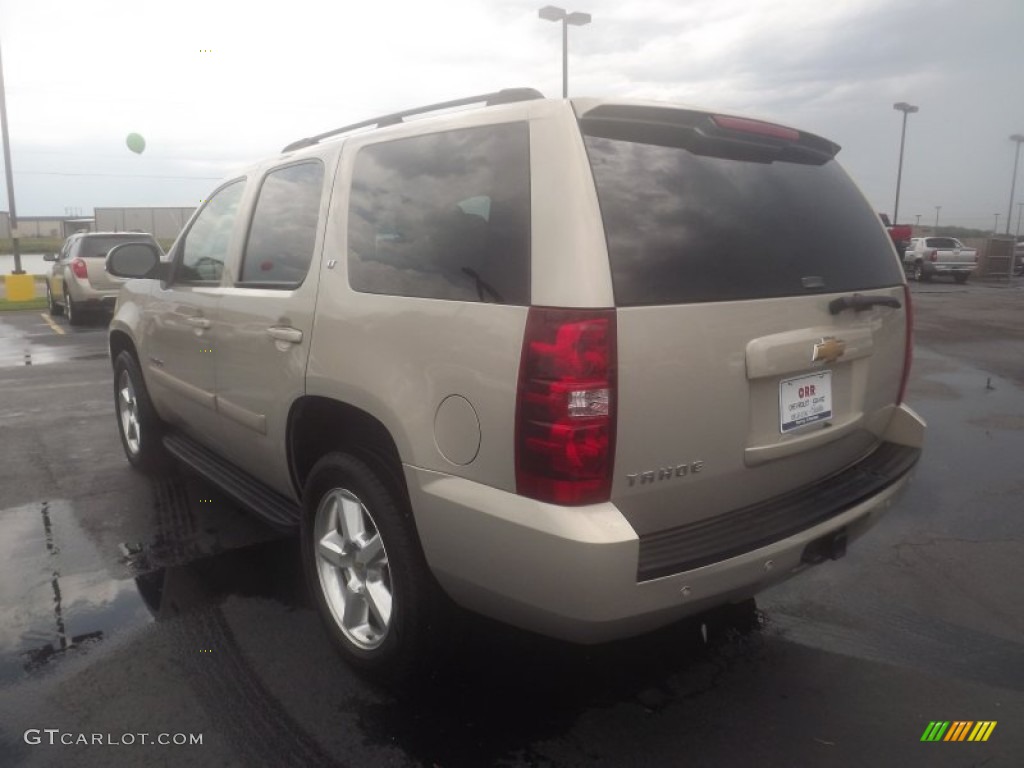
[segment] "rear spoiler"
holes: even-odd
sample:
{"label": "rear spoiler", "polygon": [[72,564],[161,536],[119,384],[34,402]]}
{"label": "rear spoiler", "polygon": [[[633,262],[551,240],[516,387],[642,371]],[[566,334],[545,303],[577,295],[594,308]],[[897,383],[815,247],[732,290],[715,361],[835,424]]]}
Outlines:
{"label": "rear spoiler", "polygon": [[598,105],[578,117],[583,134],[590,136],[685,149],[694,154],[760,163],[787,162],[810,165],[822,165],[832,159],[840,149],[839,145],[816,135],[768,122],[676,108],[632,105]]}

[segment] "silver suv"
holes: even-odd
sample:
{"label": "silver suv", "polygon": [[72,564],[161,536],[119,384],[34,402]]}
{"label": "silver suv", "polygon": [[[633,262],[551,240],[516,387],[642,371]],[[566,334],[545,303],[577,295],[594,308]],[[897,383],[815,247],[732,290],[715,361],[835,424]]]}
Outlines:
{"label": "silver suv", "polygon": [[112,312],[123,280],[109,274],[105,268],[105,259],[110,249],[115,245],[133,242],[146,242],[159,252],[159,247],[152,235],[144,233],[80,232],[67,237],[58,254],[46,254],[43,259],[54,263],[46,282],[46,291],[49,313],[55,316],[64,314],[71,326],[83,323],[87,313],[103,312],[108,315]]}
{"label": "silver suv", "polygon": [[120,245],[107,258],[110,272],[135,279],[122,288],[109,336],[118,424],[129,461],[153,469],[169,452],[271,522],[300,530],[304,568],[326,626],[341,653],[360,668],[400,679],[443,642],[451,603],[549,636],[590,643],[637,634],[711,608],[741,601],[814,563],[839,556],[895,500],[920,454],[925,425],[903,402],[911,358],[910,296],[893,245],[873,211],[834,159],[838,146],[815,135],[770,123],[661,104],[584,99],[546,100],[530,90],[512,90],[390,115],[299,141],[216,189],[182,232],[165,264],[151,245]]}

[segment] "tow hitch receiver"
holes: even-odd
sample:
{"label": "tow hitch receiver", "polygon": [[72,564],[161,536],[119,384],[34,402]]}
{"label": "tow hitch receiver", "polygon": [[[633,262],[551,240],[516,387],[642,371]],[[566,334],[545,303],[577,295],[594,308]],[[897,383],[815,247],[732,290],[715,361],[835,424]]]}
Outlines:
{"label": "tow hitch receiver", "polygon": [[846,555],[847,543],[847,532],[844,528],[811,542],[805,548],[801,557],[801,562],[812,565],[821,563],[828,559],[836,560]]}

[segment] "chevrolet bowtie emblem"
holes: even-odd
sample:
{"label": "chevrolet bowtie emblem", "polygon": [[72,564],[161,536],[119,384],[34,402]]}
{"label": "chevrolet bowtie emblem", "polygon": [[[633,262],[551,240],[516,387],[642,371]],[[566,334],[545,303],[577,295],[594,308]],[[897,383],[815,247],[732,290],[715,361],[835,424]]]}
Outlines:
{"label": "chevrolet bowtie emblem", "polygon": [[820,362],[830,363],[834,362],[844,354],[846,346],[845,342],[834,337],[823,337],[819,342],[815,343],[812,356],[812,362]]}

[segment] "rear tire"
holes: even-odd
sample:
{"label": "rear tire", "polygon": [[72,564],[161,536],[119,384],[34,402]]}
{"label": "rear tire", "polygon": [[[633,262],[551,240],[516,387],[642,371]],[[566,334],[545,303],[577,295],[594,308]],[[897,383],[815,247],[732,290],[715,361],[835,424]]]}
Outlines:
{"label": "rear tire", "polygon": [[960,284],[964,284],[967,282],[969,275],[963,275],[955,274],[954,277],[955,281]]}
{"label": "rear tire", "polygon": [[51,316],[59,316],[63,314],[63,307],[55,302],[52,293],[48,279],[46,285],[46,294],[48,310]]}
{"label": "rear tire", "polygon": [[445,641],[451,613],[447,600],[426,564],[404,492],[395,481],[349,453],[330,453],[319,460],[310,472],[303,495],[304,511],[301,533],[303,569],[317,609],[335,647],[354,668],[386,683],[400,683],[423,675],[432,668]]}
{"label": "rear tire", "polygon": [[65,293],[65,300],[64,304],[65,308],[65,312],[69,325],[75,326],[79,326],[83,324],[83,320],[80,309],[76,308],[75,304],[70,294]]}
{"label": "rear tire", "polygon": [[913,275],[914,279],[919,282],[929,282],[931,279],[931,275],[925,271],[921,262],[917,262],[914,266]]}
{"label": "rear tire", "polygon": [[169,460],[162,443],[163,426],[150,400],[136,359],[129,351],[122,351],[117,357],[114,364],[114,387],[115,409],[122,445],[129,462],[135,467],[147,473],[155,473],[166,468]]}

